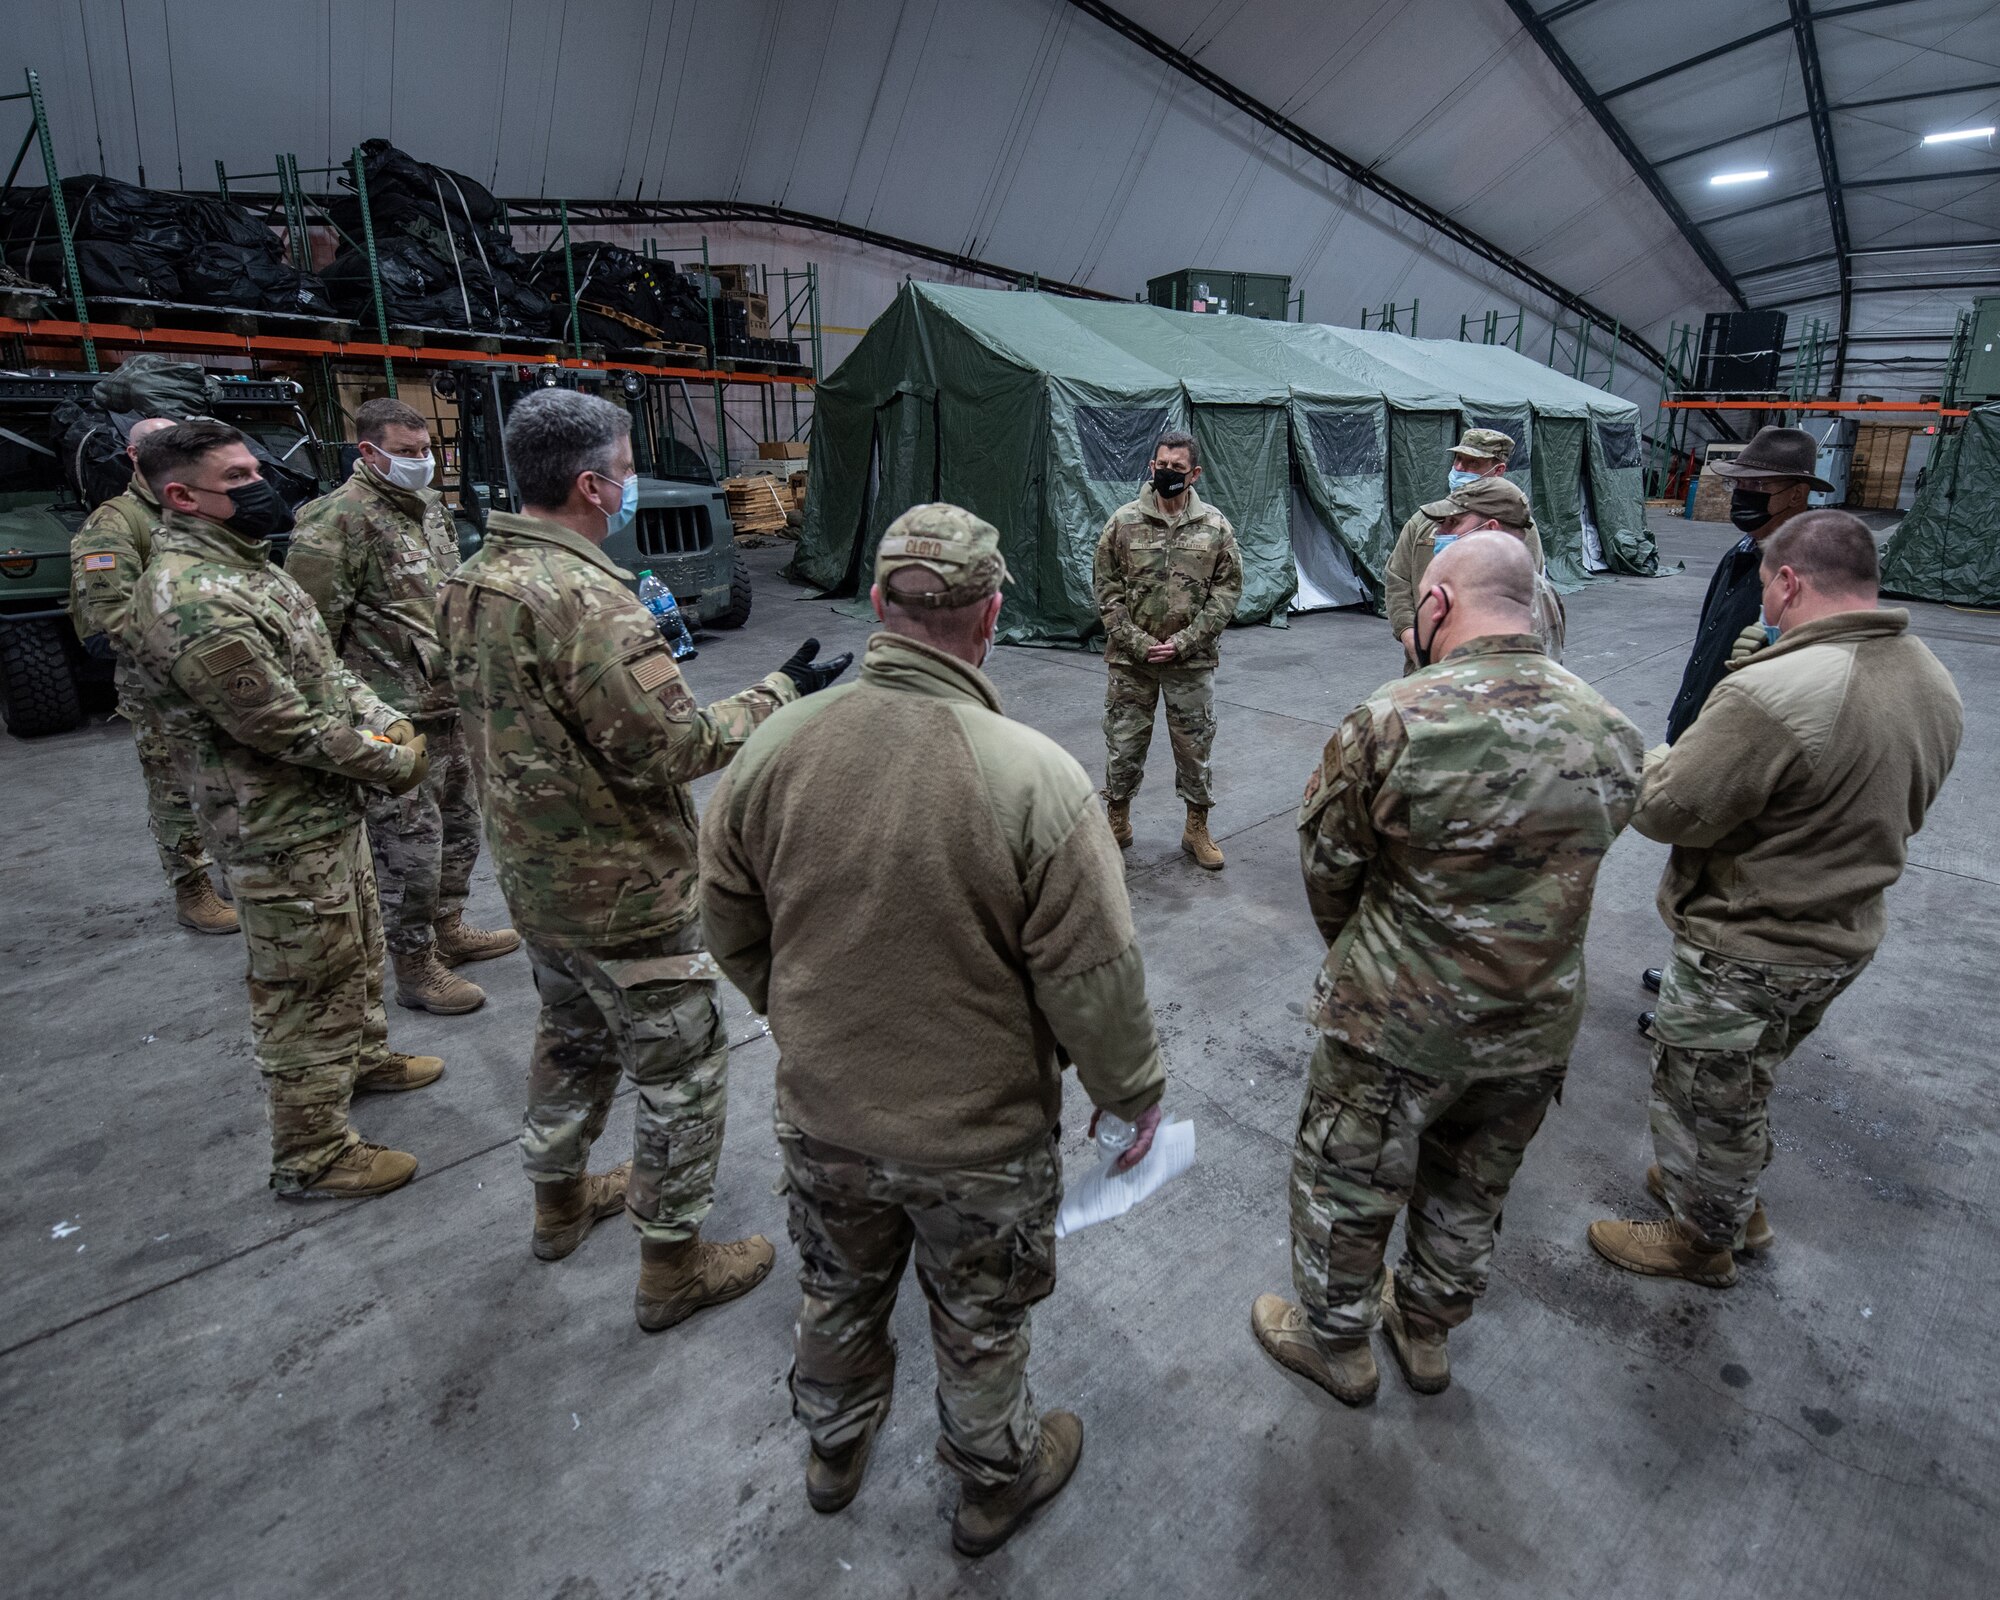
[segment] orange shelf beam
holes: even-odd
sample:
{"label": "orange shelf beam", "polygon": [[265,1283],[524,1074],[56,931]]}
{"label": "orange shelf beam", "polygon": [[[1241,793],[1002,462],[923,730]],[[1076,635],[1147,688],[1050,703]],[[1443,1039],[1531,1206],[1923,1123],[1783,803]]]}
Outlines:
{"label": "orange shelf beam", "polygon": [[1806,401],[1669,399],[1661,403],[1667,409],[1714,410],[1768,410],[1814,412],[1889,412],[1938,414],[1951,417],[1964,417],[1970,415],[1967,409],[1942,409],[1937,403],[1909,402],[1816,400]]}
{"label": "orange shelf beam", "polygon": [[378,361],[385,356],[419,366],[476,363],[516,366],[546,366],[595,372],[632,372],[697,381],[815,387],[810,375],[735,373],[693,367],[626,361],[593,361],[551,354],[497,353],[412,345],[330,341],[278,335],[245,335],[216,330],[161,328],[142,329],[119,324],[0,318],[0,335],[17,335],[31,342],[80,342],[86,335],[101,345],[292,358],[317,357]]}

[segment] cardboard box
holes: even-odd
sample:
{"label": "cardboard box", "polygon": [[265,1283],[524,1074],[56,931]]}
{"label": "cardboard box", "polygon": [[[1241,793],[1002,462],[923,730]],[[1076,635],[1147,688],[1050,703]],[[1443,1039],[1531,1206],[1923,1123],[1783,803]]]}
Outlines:
{"label": "cardboard box", "polygon": [[753,338],[770,338],[771,334],[767,295],[760,293],[732,295],[746,306],[746,334]]}
{"label": "cardboard box", "polygon": [[805,441],[763,441],[758,444],[759,459],[776,461],[805,460],[808,456],[809,446]]}

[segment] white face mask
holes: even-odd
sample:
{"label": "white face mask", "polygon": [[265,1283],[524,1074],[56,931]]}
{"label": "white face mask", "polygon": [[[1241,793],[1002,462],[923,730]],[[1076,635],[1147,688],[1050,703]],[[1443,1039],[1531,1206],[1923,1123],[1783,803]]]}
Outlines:
{"label": "white face mask", "polygon": [[369,458],[369,463],[396,488],[411,492],[426,488],[430,484],[435,464],[434,454],[427,451],[423,456],[413,458],[403,457],[381,452]]}

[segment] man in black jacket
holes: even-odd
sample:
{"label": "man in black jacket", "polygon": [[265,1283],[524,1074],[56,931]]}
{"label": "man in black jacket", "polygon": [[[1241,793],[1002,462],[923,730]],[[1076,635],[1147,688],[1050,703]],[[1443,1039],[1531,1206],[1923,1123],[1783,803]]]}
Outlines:
{"label": "man in black jacket", "polygon": [[[1761,546],[1779,528],[1806,509],[1812,490],[1831,491],[1832,485],[1814,474],[1819,444],[1803,429],[1765,426],[1733,460],[1715,464],[1714,472],[1732,481],[1730,520],[1744,536],[1724,554],[1712,577],[1703,605],[1697,636],[1667,721],[1667,744],[1674,744],[1693,722],[1725,673],[1736,638],[1761,616]],[[1663,977],[1661,968],[1647,968],[1641,978],[1646,989],[1657,994]],[[1639,1030],[1650,1037],[1652,1011],[1639,1014]]]}

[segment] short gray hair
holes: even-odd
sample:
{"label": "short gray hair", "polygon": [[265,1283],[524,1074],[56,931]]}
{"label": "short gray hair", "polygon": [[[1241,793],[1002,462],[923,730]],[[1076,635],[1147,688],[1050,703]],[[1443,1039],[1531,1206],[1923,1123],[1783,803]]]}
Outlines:
{"label": "short gray hair", "polygon": [[524,506],[552,509],[565,505],[577,475],[587,471],[609,476],[613,451],[633,427],[629,411],[602,398],[561,387],[542,388],[517,402],[506,419],[504,441],[507,459]]}

